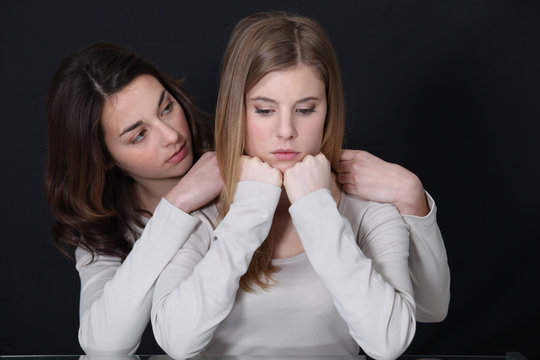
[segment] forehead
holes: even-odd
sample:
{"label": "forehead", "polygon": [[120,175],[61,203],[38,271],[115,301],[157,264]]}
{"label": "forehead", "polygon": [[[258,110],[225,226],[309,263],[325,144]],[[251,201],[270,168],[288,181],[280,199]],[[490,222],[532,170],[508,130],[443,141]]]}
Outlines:
{"label": "forehead", "polygon": [[140,75],[119,91],[108,97],[104,105],[102,115],[102,121],[105,131],[120,128],[125,125],[141,120],[155,113],[158,106],[159,100],[164,90],[163,85],[154,77],[150,75]]}
{"label": "forehead", "polygon": [[304,93],[312,92],[312,93],[324,91],[325,86],[321,76],[318,70],[312,66],[304,64],[299,64],[299,65],[289,68],[270,72],[265,75],[247,92],[248,96],[257,95],[261,92],[273,92],[277,94],[286,95],[285,93],[293,91],[293,92]]}

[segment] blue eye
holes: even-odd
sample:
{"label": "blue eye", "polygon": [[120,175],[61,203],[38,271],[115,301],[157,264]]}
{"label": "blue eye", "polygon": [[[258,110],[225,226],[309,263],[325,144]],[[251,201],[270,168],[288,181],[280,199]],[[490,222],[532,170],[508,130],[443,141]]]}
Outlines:
{"label": "blue eye", "polygon": [[147,130],[145,129],[138,133],[134,139],[132,141],[133,144],[136,144],[143,140],[145,137]]}
{"label": "blue eye", "polygon": [[172,111],[172,110],[174,103],[172,100],[171,102],[169,102],[165,108],[164,108],[162,112],[162,116],[167,114]]}

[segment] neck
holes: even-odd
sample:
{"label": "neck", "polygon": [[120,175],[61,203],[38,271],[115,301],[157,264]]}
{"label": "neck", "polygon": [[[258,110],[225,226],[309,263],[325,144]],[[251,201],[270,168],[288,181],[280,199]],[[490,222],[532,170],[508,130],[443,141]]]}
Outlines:
{"label": "neck", "polygon": [[157,180],[143,181],[137,180],[136,185],[135,186],[139,204],[142,209],[145,210],[151,214],[153,214],[156,208],[162,197],[163,197],[178,183],[179,179],[175,178],[171,178],[169,179],[163,179],[156,181]]}
{"label": "neck", "polygon": [[[285,189],[283,188],[280,199],[275,212],[272,227],[272,231],[275,243],[274,246],[273,258],[288,258],[299,254],[304,251],[302,243],[294,226],[288,210],[291,205]],[[341,188],[335,176],[332,176],[332,180],[330,188],[331,194],[338,205],[341,197]]]}

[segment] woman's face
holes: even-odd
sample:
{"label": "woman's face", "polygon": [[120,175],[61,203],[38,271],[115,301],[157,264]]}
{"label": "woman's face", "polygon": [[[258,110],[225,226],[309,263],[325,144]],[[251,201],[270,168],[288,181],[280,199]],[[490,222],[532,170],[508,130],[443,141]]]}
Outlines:
{"label": "woman's face", "polygon": [[105,143],[116,166],[122,169],[140,184],[151,187],[158,184],[163,180],[181,177],[189,170],[193,162],[192,142],[188,125],[183,110],[179,104],[157,79],[149,75],[141,75],[108,99],[103,110],[102,121],[105,137]]}
{"label": "woman's face", "polygon": [[316,71],[310,66],[302,64],[292,68],[269,73],[259,80],[253,88],[246,94],[245,105],[246,130],[245,139],[245,152],[251,156],[256,156],[283,172],[297,162],[302,160],[306,154],[316,155],[320,150],[322,141],[327,108],[325,85]]}

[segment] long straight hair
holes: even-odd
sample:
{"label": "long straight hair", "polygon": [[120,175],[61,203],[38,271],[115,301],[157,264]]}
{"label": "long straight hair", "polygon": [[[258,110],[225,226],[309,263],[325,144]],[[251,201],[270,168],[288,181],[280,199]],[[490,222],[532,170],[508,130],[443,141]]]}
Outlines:
{"label": "long straight hair", "polygon": [[114,44],[102,42],[90,46],[65,58],[50,82],[47,107],[48,129],[48,159],[46,179],[46,196],[55,220],[52,229],[53,241],[63,253],[70,256],[70,250],[79,246],[94,254],[112,255],[125,259],[132,247],[132,241],[127,238],[137,239],[138,235],[137,229],[143,226],[134,188],[134,180],[113,164],[112,159],[105,144],[101,118],[104,106],[109,97],[121,90],[139,76],[144,74],[154,76],[178,102],[185,113],[193,141],[195,160],[211,145],[209,130],[198,109],[181,87],[181,81],[174,81],[142,57]]}
{"label": "long straight hair", "polygon": [[[251,15],[241,20],[234,29],[229,41],[222,64],[220,84],[215,117],[215,138],[217,159],[224,182],[224,187],[220,200],[220,219],[228,212],[235,193],[238,174],[239,160],[244,152],[245,126],[245,95],[263,77],[270,72],[288,69],[303,64],[313,67],[320,75],[325,84],[326,96],[328,105],[321,151],[330,161],[333,169],[336,169],[342,145],[344,128],[344,108],[342,86],[338,63],[331,43],[323,29],[315,20],[282,12],[267,12]],[[254,283],[264,289],[268,287],[271,274],[276,270],[272,265],[273,243],[270,235],[255,253],[247,272],[240,280],[240,286],[243,290],[251,291]]]}

